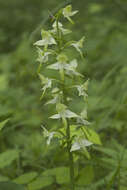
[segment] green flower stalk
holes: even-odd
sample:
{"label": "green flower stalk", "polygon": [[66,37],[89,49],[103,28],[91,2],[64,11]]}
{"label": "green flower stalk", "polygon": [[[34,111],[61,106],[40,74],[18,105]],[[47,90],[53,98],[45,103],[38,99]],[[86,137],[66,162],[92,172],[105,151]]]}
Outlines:
{"label": "green flower stalk", "polygon": [[[54,17],[54,22],[51,29],[47,31],[43,30],[41,31],[42,39],[33,44],[37,47],[38,55],[37,61],[39,62],[39,77],[41,81],[42,87],[42,94],[41,99],[46,95],[47,91],[49,92],[51,99],[48,100],[45,105],[50,104],[54,105],[54,114],[48,119],[59,120],[61,123],[59,128],[55,131],[49,132],[43,125],[42,128],[44,133],[44,137],[48,140],[47,141],[48,146],[51,143],[53,138],[58,138],[61,146],[62,143],[66,149],[68,153],[69,164],[70,172],[70,190],[75,190],[76,183],[75,182],[74,165],[74,161],[73,156],[75,153],[75,151],[83,151],[88,159],[91,157],[87,148],[93,144],[101,144],[98,136],[94,130],[90,129],[90,122],[87,121],[87,107],[83,108],[80,113],[75,113],[70,107],[70,102],[74,100],[75,96],[79,96],[79,97],[87,106],[87,101],[88,93],[87,95],[88,85],[89,79],[86,79],[82,84],[78,82],[85,78],[83,75],[77,71],[78,63],[77,58],[71,59],[68,57],[67,52],[69,49],[74,47],[81,57],[83,57],[82,48],[83,48],[84,36],[78,41],[73,40],[69,41],[66,40],[66,36],[72,32],[69,30],[64,28],[62,23],[60,21],[63,17],[73,23],[71,17],[75,15],[78,11],[72,11],[72,7],[73,6],[69,5],[59,11]],[[58,79],[54,78],[50,78],[42,74],[42,66],[49,70],[53,70],[59,75]]]}

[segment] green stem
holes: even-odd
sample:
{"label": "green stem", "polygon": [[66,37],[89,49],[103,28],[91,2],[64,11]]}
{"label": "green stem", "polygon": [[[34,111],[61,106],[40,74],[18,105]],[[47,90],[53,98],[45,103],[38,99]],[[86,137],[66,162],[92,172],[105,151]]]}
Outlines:
{"label": "green stem", "polygon": [[[70,128],[69,121],[65,119],[67,118],[62,118],[62,120],[63,124],[66,129],[67,144],[67,148],[69,160],[70,176],[70,190],[75,190],[74,177],[74,167],[73,154],[74,153],[70,152],[71,148],[71,143]],[[59,21],[59,14],[56,19],[57,30],[58,44],[58,51],[60,54],[62,45],[61,42],[61,36],[59,28],[58,19]],[[60,72],[62,84],[63,94],[64,100],[62,101],[66,102],[66,97],[65,99],[66,95],[64,85],[65,85],[64,80],[64,70],[60,71]]]}
{"label": "green stem", "polygon": [[58,40],[57,38],[58,42],[58,48],[59,52],[61,48],[60,46],[61,44],[60,40],[61,42],[60,36],[59,23],[58,25],[59,21],[58,23],[59,17],[59,16],[58,14],[56,21],[57,33]]}
{"label": "green stem", "polygon": [[74,177],[74,167],[73,154],[74,153],[70,152],[71,148],[71,144],[70,131],[70,127],[68,122],[67,125],[66,129],[67,141],[67,148],[69,159],[70,174],[70,188],[71,190],[75,190]]}

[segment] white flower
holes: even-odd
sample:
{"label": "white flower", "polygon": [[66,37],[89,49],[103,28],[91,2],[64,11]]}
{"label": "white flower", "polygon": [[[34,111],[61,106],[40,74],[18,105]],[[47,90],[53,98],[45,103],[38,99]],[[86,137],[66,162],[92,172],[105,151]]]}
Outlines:
{"label": "white flower", "polygon": [[75,85],[75,86],[77,89],[79,93],[79,96],[82,96],[87,97],[88,96],[86,92],[87,92],[88,88],[89,78],[84,84],[80,85]]}
{"label": "white flower", "polygon": [[52,80],[54,79],[50,79],[45,77],[41,74],[39,74],[40,79],[43,86],[42,90],[43,92],[41,98],[43,97],[47,88],[51,88],[52,84]]}
{"label": "white flower", "polygon": [[79,124],[86,125],[84,126],[90,125],[90,122],[87,121],[87,110],[85,108],[80,114],[80,115],[77,119],[77,123]]}
{"label": "white flower", "polygon": [[69,75],[74,75],[83,77],[83,75],[76,71],[76,69],[78,64],[76,59],[73,60],[68,64],[65,65],[66,73]]}
{"label": "white flower", "polygon": [[63,54],[61,54],[57,56],[57,62],[48,66],[47,68],[56,70],[60,70],[64,69],[66,64],[67,64],[67,56]]}
{"label": "white flower", "polygon": [[42,30],[41,35],[42,33],[42,40],[40,40],[34,43],[34,45],[41,46],[45,46],[49,45],[56,44],[56,42],[54,38],[52,36],[49,31]]}
{"label": "white flower", "polygon": [[57,62],[53,64],[52,64],[46,67],[49,69],[60,70],[64,69],[66,64],[64,63]]}
{"label": "white flower", "polygon": [[76,118],[79,116],[73,112],[72,112],[69,110],[65,110],[64,112],[57,114],[52,115],[50,118],[53,119],[68,118]]}
{"label": "white flower", "polygon": [[79,117],[77,114],[67,109],[66,110],[67,106],[66,105],[59,103],[56,105],[56,109],[58,113],[59,114],[56,114],[50,117],[52,119],[69,118],[75,118]]}
{"label": "white flower", "polygon": [[[58,22],[58,26],[60,31],[61,31],[61,33],[65,35],[71,33],[71,31],[67,29],[64,29],[62,23]],[[56,21],[55,21],[52,26],[53,27],[53,31],[52,29],[51,32],[56,34],[57,32],[57,25]]]}
{"label": "white flower", "polygon": [[67,75],[71,75],[69,76],[74,75],[83,77],[83,75],[76,71],[77,66],[78,64],[76,59],[73,60],[69,63],[67,63],[67,59],[66,55],[65,58],[63,55],[59,55],[57,59],[59,61],[55,63],[48,66],[47,67],[48,69],[61,70],[65,70]]}
{"label": "white flower", "polygon": [[[52,26],[54,29],[57,28],[57,22],[55,21]],[[62,28],[63,24],[62,26],[62,23],[58,22],[58,27],[61,28]]]}
{"label": "white flower", "polygon": [[61,54],[57,56],[57,62],[48,66],[47,68],[50,69],[59,70],[61,78],[62,78],[63,81],[64,79],[64,70],[66,67],[67,64],[68,66],[67,61],[68,60],[66,55],[62,54]]}
{"label": "white flower", "polygon": [[68,19],[71,23],[73,23],[72,19],[69,17],[71,17],[77,13],[79,11],[75,10],[77,11],[72,11],[72,7],[73,6],[69,5],[64,8],[63,9],[63,13],[64,17]]}
{"label": "white flower", "polygon": [[46,101],[46,105],[51,104],[56,104],[58,99],[57,95],[56,97],[55,97],[47,102]]}
{"label": "white flower", "polygon": [[52,89],[52,92],[53,94],[59,92],[60,89],[56,87]]}
{"label": "white flower", "polygon": [[80,54],[82,57],[82,53],[80,49],[81,48],[83,48],[83,44],[85,37],[82,37],[79,41],[71,43],[72,46],[75,47],[75,48]]}
{"label": "white flower", "polygon": [[90,125],[90,122],[89,122],[83,118],[82,117],[78,117],[77,119],[77,123],[80,124],[87,126]]}
{"label": "white flower", "polygon": [[59,94],[55,94],[53,99],[52,99],[45,103],[47,104],[45,105],[50,104],[55,104],[59,102],[61,97],[60,94],[59,92]]}
{"label": "white flower", "polygon": [[41,63],[46,63],[48,60],[48,55],[52,53],[50,52],[45,51],[47,52],[45,52],[38,47],[37,48],[38,52],[38,56],[37,61]]}
{"label": "white flower", "polygon": [[86,139],[79,138],[78,140],[77,138],[77,142],[76,140],[72,145],[70,152],[78,150],[83,149],[88,146],[92,146],[90,145],[94,144]]}
{"label": "white flower", "polygon": [[82,96],[87,97],[88,96],[86,92],[84,90],[84,86],[82,85],[76,85],[77,89],[79,93],[79,96]]}
{"label": "white flower", "polygon": [[47,138],[47,145],[49,145],[53,137],[56,132],[50,132],[43,126],[41,126],[43,130],[44,137]]}

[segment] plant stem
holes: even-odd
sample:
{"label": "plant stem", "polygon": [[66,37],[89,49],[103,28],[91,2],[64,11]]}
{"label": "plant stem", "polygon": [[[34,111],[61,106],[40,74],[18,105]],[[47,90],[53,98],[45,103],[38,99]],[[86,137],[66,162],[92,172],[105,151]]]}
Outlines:
{"label": "plant stem", "polygon": [[75,190],[74,177],[74,167],[73,154],[74,153],[70,152],[71,146],[70,131],[70,126],[68,122],[67,124],[66,132],[67,138],[67,148],[69,159],[70,174],[70,188],[71,190]]}
{"label": "plant stem", "polygon": [[[75,190],[74,177],[74,166],[73,155],[71,151],[70,153],[71,147],[71,143],[70,128],[69,122],[70,121],[66,120],[66,118],[62,118],[63,123],[66,128],[67,145],[67,148],[69,160],[70,174],[70,190]],[[58,51],[60,54],[61,50],[61,45],[62,47],[61,40],[61,35],[60,33],[58,19],[59,21],[59,16],[58,14],[56,21],[57,30],[58,42]],[[60,71],[60,72],[62,84],[63,96],[63,100],[64,98],[63,102],[66,102],[66,94],[64,88],[65,83],[64,82],[64,70]]]}
{"label": "plant stem", "polygon": [[59,15],[58,15],[56,20],[57,34],[58,40],[57,38],[58,42],[58,49],[60,53],[61,47],[60,48],[61,45],[61,40],[60,35],[59,24],[59,20],[58,22],[59,18]]}

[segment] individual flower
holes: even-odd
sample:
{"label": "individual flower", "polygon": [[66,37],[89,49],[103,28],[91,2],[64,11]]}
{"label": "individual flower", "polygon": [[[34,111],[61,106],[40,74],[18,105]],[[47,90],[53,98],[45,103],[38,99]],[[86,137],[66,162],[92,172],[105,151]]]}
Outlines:
{"label": "individual flower", "polygon": [[[58,22],[58,25],[59,29],[63,35],[65,35],[71,33],[71,30],[65,29],[63,27],[62,23]],[[56,34],[57,32],[57,25],[56,21],[55,21],[52,26],[53,28],[51,31],[51,32]]]}
{"label": "individual flower", "polygon": [[75,86],[77,89],[79,93],[79,96],[84,96],[84,98],[88,96],[87,94],[88,86],[89,78],[84,84],[80,85],[75,85]]}
{"label": "individual flower", "polygon": [[72,145],[70,152],[82,149],[86,149],[85,148],[92,145],[93,143],[87,140],[88,139],[81,138],[77,138],[76,140]]}
{"label": "individual flower", "polygon": [[69,63],[66,61],[68,60],[66,56],[64,54],[60,54],[57,58],[57,62],[46,67],[49,69],[59,70],[61,71],[65,70],[66,74],[70,76],[74,75],[83,77],[83,75],[76,71],[77,66],[78,64],[76,59],[74,59]]}
{"label": "individual flower", "polygon": [[56,105],[56,109],[58,113],[59,114],[56,114],[50,117],[52,119],[69,118],[76,118],[79,116],[77,114],[73,112],[68,109],[67,110],[67,106],[63,104],[60,103]]}
{"label": "individual flower", "polygon": [[41,98],[42,99],[44,95],[47,88],[51,88],[52,84],[52,80],[54,79],[50,79],[46,77],[45,77],[41,74],[39,74],[39,75],[41,82],[42,86],[43,85],[42,91],[43,91]]}
{"label": "individual flower", "polygon": [[50,104],[56,104],[59,100],[59,95],[55,95],[53,99],[52,99],[45,103],[47,104],[45,105]]}
{"label": "individual flower", "polygon": [[70,63],[65,65],[66,74],[71,75],[69,76],[74,75],[83,77],[83,75],[76,71],[76,69],[78,65],[77,60],[75,59],[73,59]]}
{"label": "individual flower", "polygon": [[40,63],[46,63],[48,60],[48,56],[52,53],[47,51],[46,52],[42,50],[38,47],[37,46],[38,56],[37,61]]}
{"label": "individual flower", "polygon": [[41,46],[46,46],[54,44],[56,44],[56,43],[55,39],[54,39],[49,31],[42,30],[41,35],[42,33],[42,40],[40,40],[34,43],[34,45]]}
{"label": "individual flower", "polygon": [[43,130],[43,134],[46,139],[47,137],[47,145],[49,145],[53,137],[56,132],[50,132],[43,126],[41,126]]}
{"label": "individual flower", "polygon": [[[58,104],[61,100],[62,99],[62,92],[60,91],[59,93],[55,93],[58,92],[60,90],[58,89],[59,90],[54,92],[55,89],[52,90],[52,96],[53,96],[53,99],[49,100],[48,102],[46,102],[46,106],[47,104]],[[57,90],[57,89],[56,89]],[[54,93],[53,92],[54,92]]]}
{"label": "individual flower", "polygon": [[65,54],[61,54],[57,56],[57,62],[48,66],[47,68],[50,69],[59,70],[64,69],[67,64],[68,59],[66,55]]}
{"label": "individual flower", "polygon": [[64,80],[64,70],[67,64],[68,59],[66,55],[65,54],[61,54],[57,56],[57,62],[48,66],[47,68],[50,69],[59,70],[60,74],[62,80]]}
{"label": "individual flower", "polygon": [[63,9],[63,14],[65,18],[67,18],[73,25],[73,22],[71,18],[69,17],[71,17],[77,13],[79,11],[75,10],[77,11],[72,11],[72,7],[73,6],[69,5],[64,8]]}
{"label": "individual flower", "polygon": [[72,42],[71,45],[72,46],[79,52],[81,56],[83,56],[82,53],[81,48],[83,48],[83,45],[85,37],[82,37],[79,41],[75,42]]}
{"label": "individual flower", "polygon": [[81,117],[79,117],[78,116],[77,121],[78,124],[87,126],[90,125],[90,122],[89,122]]}

